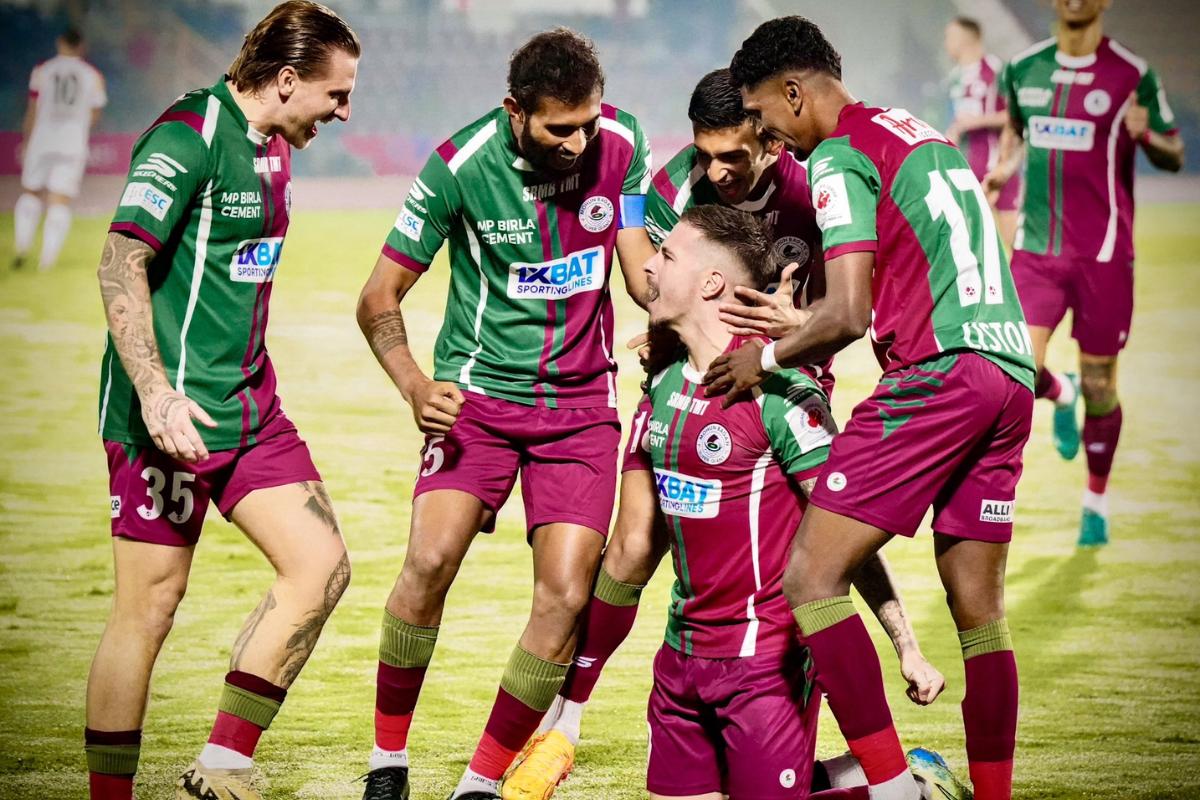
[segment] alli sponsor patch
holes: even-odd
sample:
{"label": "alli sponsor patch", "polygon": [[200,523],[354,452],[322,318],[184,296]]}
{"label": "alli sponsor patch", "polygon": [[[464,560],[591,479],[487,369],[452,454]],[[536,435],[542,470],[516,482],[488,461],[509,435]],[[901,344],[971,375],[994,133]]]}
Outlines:
{"label": "alli sponsor patch", "polygon": [[1013,513],[1014,501],[1004,501],[983,499],[981,503],[980,521],[994,523],[1013,523]]}

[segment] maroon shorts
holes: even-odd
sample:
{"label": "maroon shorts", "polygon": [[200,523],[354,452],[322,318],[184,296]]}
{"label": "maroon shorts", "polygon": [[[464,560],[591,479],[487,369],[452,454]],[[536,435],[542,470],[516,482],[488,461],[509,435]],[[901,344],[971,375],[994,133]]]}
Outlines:
{"label": "maroon shorts", "polygon": [[307,447],[290,420],[281,411],[258,434],[255,443],[241,448],[211,452],[208,459],[198,464],[184,464],[153,447],[105,440],[104,445],[109,465],[112,535],[149,543],[173,546],[193,546],[198,541],[210,499],[214,501],[220,513],[227,518],[237,504],[252,491],[300,482],[321,480]]}
{"label": "maroon shorts", "polygon": [[622,472],[641,470],[650,472],[653,468],[650,451],[651,422],[653,409],[648,395],[643,393],[631,421],[628,438],[622,450]]}
{"label": "maroon shorts", "polygon": [[1011,541],[1015,491],[1022,469],[1022,452],[1030,432],[1034,394],[988,359],[971,352],[961,352],[885,374],[873,394],[854,409],[846,427],[834,440],[825,468],[810,501],[823,509],[864,522],[893,534],[913,536],[930,506],[934,508],[933,531],[960,538],[1001,543]]}
{"label": "maroon shorts", "polygon": [[1134,268],[1131,260],[1118,258],[1106,263],[1091,259],[1069,258],[1039,255],[1017,250],[1012,259],[1013,278],[1029,325],[1055,329],[1069,309],[1073,312],[1072,335],[1084,353],[1101,356],[1116,356],[1126,345],[1132,321],[1134,298]]}
{"label": "maroon shorts", "polygon": [[797,646],[789,651],[738,658],[716,659],[687,656],[664,644],[654,659],[654,682],[647,709],[650,740],[647,782],[648,791],[663,796],[685,796],[716,792],[728,794],[732,800],[781,800],[808,797],[810,790],[821,695],[814,690],[805,669],[807,651]]}
{"label": "maroon shorts", "polygon": [[617,452],[620,442],[620,425],[614,408],[578,408],[556,409],[521,404],[466,392],[466,400],[449,434],[427,435],[413,497],[434,490],[460,490],[479,498],[493,514],[483,530],[494,530],[494,514],[504,505],[519,474],[528,532],[549,523],[572,523],[588,527],[606,537],[615,503]]}

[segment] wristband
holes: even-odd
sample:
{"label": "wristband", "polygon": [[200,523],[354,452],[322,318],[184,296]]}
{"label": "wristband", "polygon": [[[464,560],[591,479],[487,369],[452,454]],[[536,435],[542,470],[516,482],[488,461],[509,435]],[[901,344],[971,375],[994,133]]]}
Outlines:
{"label": "wristband", "polygon": [[1144,145],[1150,144],[1151,138],[1151,129],[1147,128],[1142,135],[1138,137],[1138,142]]}
{"label": "wristband", "polygon": [[779,371],[781,367],[776,360],[775,355],[776,342],[772,341],[763,347],[760,358],[760,365],[762,370],[769,373],[775,373]]}

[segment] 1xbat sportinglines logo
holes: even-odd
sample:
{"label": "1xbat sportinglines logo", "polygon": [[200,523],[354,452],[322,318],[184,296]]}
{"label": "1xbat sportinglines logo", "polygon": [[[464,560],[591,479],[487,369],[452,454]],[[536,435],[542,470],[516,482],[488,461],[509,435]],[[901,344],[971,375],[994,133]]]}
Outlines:
{"label": "1xbat sportinglines logo", "polygon": [[535,263],[511,263],[507,293],[509,297],[519,299],[564,299],[578,293],[598,290],[602,285],[604,274],[604,248],[599,246],[573,252],[561,258]]}
{"label": "1xbat sportinglines logo", "polygon": [[672,516],[699,519],[708,519],[715,518],[719,511],[723,483],[719,480],[705,480],[663,469],[655,468],[655,477],[660,507],[663,513]]}

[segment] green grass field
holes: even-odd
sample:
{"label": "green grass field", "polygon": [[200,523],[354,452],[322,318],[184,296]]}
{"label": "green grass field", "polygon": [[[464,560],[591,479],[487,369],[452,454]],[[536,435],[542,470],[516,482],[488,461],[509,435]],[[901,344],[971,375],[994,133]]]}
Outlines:
{"label": "green grass field", "polygon": [[[1139,216],[1138,313],[1121,378],[1126,423],[1112,486],[1113,544],[1095,553],[1074,548],[1083,462],[1063,464],[1050,447],[1048,410],[1039,406],[1019,500],[1019,520],[1009,568],[1009,612],[1022,673],[1022,702],[1014,793],[1021,798],[1156,798],[1200,796],[1200,445],[1194,403],[1200,392],[1200,362],[1195,358],[1200,300],[1200,206],[1147,207]],[[94,272],[106,223],[92,218],[75,224],[63,263],[51,274],[5,273],[0,278],[0,351],[5,363],[0,405],[0,798],[85,797],[82,731],[86,672],[108,609],[112,583],[105,459],[94,428],[103,321]],[[377,367],[353,320],[354,301],[392,218],[390,213],[298,213],[293,223],[274,295],[270,340],[286,408],[308,441],[339,511],[354,561],[354,580],[258,755],[274,798],[355,798],[370,743],[379,610],[404,556],[419,438],[406,407]],[[417,712],[411,746],[416,798],[445,798],[474,749],[505,661],[527,615],[532,577],[519,502],[512,502],[494,536],[479,538],[450,597],[439,646]],[[157,668],[142,752],[139,795],[164,798],[178,773],[207,737],[234,636],[271,578],[267,564],[211,509],[188,592]],[[556,796],[564,799],[644,797],[645,711],[652,655],[660,641],[670,574],[665,566],[646,593],[635,633],[610,664],[589,708],[576,772]],[[959,709],[964,684],[957,640],[936,579],[928,533],[887,547],[926,653],[947,674],[949,689],[934,706],[920,710],[904,699],[889,645],[878,635],[894,711],[905,744],[937,747],[959,768],[965,766]],[[444,303],[446,264],[438,263],[406,302],[406,318],[419,357],[427,365]],[[879,373],[862,342],[839,360],[838,418],[866,393]],[[636,399],[636,358],[622,354],[622,419]],[[643,317],[623,297],[618,310],[618,341],[641,330]],[[826,713],[818,753],[841,753],[841,736]],[[1074,354],[1069,338],[1052,342],[1052,362],[1063,366]],[[0,257],[11,252],[11,215],[0,219]]]}

